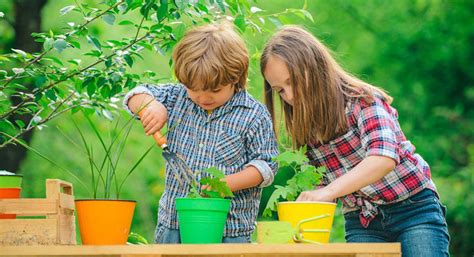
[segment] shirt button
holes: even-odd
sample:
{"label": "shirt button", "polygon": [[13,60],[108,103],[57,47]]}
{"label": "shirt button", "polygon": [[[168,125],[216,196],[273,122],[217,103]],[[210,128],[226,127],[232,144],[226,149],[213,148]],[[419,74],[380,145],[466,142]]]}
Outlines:
{"label": "shirt button", "polygon": [[205,145],[201,143],[199,145],[200,149],[201,148]]}

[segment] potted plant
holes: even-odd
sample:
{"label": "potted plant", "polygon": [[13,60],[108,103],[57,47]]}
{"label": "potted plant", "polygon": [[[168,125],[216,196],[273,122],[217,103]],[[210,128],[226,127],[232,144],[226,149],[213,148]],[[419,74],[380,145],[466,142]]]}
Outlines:
{"label": "potted plant", "polygon": [[80,149],[80,150],[88,160],[90,172],[90,183],[86,184],[73,172],[68,169],[63,167],[50,158],[47,157],[36,150],[20,141],[15,141],[32,151],[74,177],[80,184],[84,186],[90,195],[89,199],[77,199],[75,203],[82,243],[88,245],[104,245],[125,244],[128,238],[134,211],[137,202],[133,200],[124,200],[120,198],[124,183],[155,145],[152,145],[139,157],[137,161],[127,169],[119,168],[119,160],[123,156],[125,145],[133,124],[133,117],[122,123],[119,118],[115,123],[112,130],[109,132],[110,136],[109,141],[104,137],[92,120],[85,112],[84,115],[85,119],[100,146],[98,151],[93,144],[94,140],[87,138],[86,135],[73,119],[73,121],[83,144],[78,144],[61,130],[60,131],[72,145]]}
{"label": "potted plant", "polygon": [[296,202],[295,200],[301,192],[314,189],[320,182],[325,170],[324,166],[317,168],[310,164],[306,154],[306,147],[302,147],[298,150],[286,151],[275,158],[279,165],[279,172],[282,171],[286,177],[291,174],[285,185],[275,185],[274,190],[269,198],[263,213],[263,217],[271,217],[276,210],[278,213],[278,218],[279,222],[265,221],[258,222],[258,242],[265,242],[282,243],[286,241],[295,242],[304,242],[327,243],[329,240],[336,204],[323,202]]}
{"label": "potted plant", "polygon": [[[22,179],[22,175],[20,175],[6,171],[7,170],[0,170],[0,199],[20,198],[21,185]],[[0,214],[0,219],[15,219],[17,215],[13,214]]]}
{"label": "potted plant", "polygon": [[197,181],[196,174],[189,170],[181,173],[181,178],[177,177],[181,184],[184,177],[190,186],[189,192],[186,198],[176,198],[176,206],[180,231],[181,242],[185,244],[200,244],[221,243],[225,226],[231,203],[231,200],[225,198],[234,196],[230,189],[224,180],[225,176],[223,172],[213,166],[202,171],[203,173],[208,175]]}

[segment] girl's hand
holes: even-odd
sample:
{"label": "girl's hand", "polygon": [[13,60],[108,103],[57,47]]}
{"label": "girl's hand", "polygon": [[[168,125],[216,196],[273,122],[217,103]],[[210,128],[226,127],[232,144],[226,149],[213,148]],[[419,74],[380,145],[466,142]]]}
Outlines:
{"label": "girl's hand", "polygon": [[152,100],[143,110],[140,111],[139,115],[143,126],[145,130],[146,135],[151,135],[155,133],[161,129],[167,121],[168,117],[167,110],[165,106],[156,100]]}
{"label": "girl's hand", "polygon": [[305,201],[324,202],[334,202],[335,197],[332,197],[330,193],[324,188],[321,188],[323,189],[319,189],[310,191],[305,191],[300,194],[296,201]]}

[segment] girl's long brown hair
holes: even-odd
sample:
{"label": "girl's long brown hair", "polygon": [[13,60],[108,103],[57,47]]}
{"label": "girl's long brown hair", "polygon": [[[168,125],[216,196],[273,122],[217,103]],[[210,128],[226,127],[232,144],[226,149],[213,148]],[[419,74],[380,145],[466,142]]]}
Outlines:
{"label": "girl's long brown hair", "polygon": [[[369,84],[344,71],[331,55],[329,50],[316,38],[304,29],[297,26],[285,26],[271,38],[265,47],[261,57],[261,71],[263,76],[270,56],[278,57],[286,63],[290,76],[290,82],[293,92],[293,107],[281,99],[285,120],[285,126],[293,141],[293,146],[299,147],[308,143],[327,142],[344,133],[349,129],[345,111],[346,103],[350,98],[362,98],[371,104],[375,96],[381,97],[385,102],[392,103],[392,98],[383,90]],[[275,129],[276,127],[273,92],[268,81],[264,80],[264,90],[265,102],[272,116]]]}

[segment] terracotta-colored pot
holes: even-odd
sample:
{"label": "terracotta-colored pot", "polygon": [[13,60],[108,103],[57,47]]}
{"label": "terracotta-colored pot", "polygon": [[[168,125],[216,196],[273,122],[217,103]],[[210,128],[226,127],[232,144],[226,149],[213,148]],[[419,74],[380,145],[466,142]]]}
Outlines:
{"label": "terracotta-colored pot", "polygon": [[107,200],[91,199],[89,200],[75,200],[76,208],[82,244],[87,245],[110,245],[125,244],[128,238],[136,202],[127,200]]}
{"label": "terracotta-colored pot", "polygon": [[[20,194],[21,188],[0,188],[0,199],[11,199],[20,198]],[[0,219],[15,219],[17,215],[13,214],[0,214]]]}

